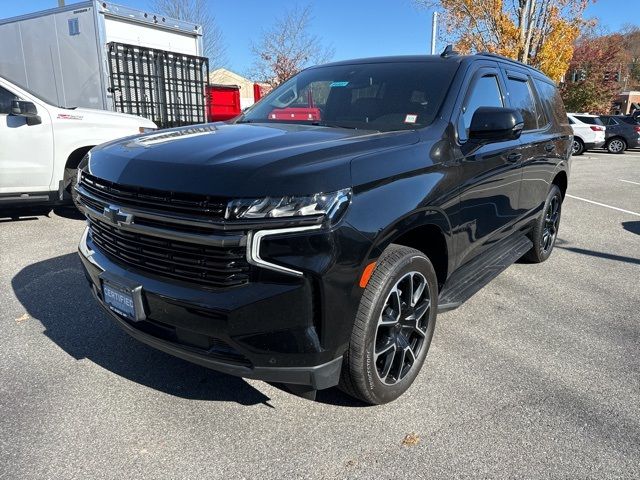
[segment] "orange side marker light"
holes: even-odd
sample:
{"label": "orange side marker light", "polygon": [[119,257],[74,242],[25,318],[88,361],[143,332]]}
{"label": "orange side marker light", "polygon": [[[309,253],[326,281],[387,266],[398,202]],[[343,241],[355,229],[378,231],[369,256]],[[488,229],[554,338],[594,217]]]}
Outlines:
{"label": "orange side marker light", "polygon": [[364,270],[360,280],[359,285],[361,288],[365,288],[367,285],[372,275],[376,265],[376,262],[372,262],[366,266]]}

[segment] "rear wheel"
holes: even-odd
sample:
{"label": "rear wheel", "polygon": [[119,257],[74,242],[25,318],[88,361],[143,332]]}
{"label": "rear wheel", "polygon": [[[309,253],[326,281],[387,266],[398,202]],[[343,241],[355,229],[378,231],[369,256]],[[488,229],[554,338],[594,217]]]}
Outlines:
{"label": "rear wheel", "polygon": [[577,155],[581,155],[584,151],[585,147],[584,148],[584,143],[578,138],[574,137],[572,145],[572,155],[577,156]]}
{"label": "rear wheel", "polygon": [[544,205],[543,212],[540,218],[536,223],[530,237],[533,243],[533,248],[522,258],[534,263],[540,263],[549,258],[553,249],[556,240],[560,222],[562,202],[563,198],[560,190],[557,185],[552,185]]}
{"label": "rear wheel", "polygon": [[623,153],[627,149],[627,145],[625,140],[619,137],[615,137],[607,141],[605,147],[609,153],[615,154],[619,154]]}
{"label": "rear wheel", "polygon": [[350,344],[344,360],[340,388],[349,394],[369,404],[382,404],[396,399],[409,388],[418,374],[426,357],[434,331],[437,309],[437,280],[432,264],[425,255],[415,249],[391,244],[383,253],[363,294],[352,333]]}

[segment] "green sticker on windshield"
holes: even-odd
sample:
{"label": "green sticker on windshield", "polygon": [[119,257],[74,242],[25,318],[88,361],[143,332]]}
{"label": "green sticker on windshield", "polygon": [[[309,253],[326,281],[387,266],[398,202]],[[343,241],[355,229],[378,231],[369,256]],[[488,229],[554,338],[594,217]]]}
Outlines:
{"label": "green sticker on windshield", "polygon": [[331,88],[336,87],[345,87],[350,83],[347,81],[335,81],[337,82],[332,82],[330,85]]}

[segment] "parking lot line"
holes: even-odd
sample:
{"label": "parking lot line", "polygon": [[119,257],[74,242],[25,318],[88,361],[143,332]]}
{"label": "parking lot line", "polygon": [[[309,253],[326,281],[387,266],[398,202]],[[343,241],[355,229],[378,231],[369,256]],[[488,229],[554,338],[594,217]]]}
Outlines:
{"label": "parking lot line", "polygon": [[619,179],[619,181],[632,184],[636,185],[640,185],[640,182],[636,182],[622,179]]}
{"label": "parking lot line", "polygon": [[566,194],[566,196],[571,198],[580,200],[589,203],[604,207],[615,210],[625,213],[640,217],[640,213],[635,212],[623,209],[605,204],[591,200],[571,195],[570,194]]}

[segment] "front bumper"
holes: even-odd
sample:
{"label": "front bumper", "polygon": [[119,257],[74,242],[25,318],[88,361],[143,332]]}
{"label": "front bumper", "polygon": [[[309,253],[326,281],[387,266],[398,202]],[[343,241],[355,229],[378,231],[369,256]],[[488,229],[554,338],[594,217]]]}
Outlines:
{"label": "front bumper", "polygon": [[[328,337],[323,329],[328,326],[322,319],[322,301],[318,299],[319,287],[310,277],[278,276],[264,282],[255,282],[239,287],[219,291],[207,290],[140,273],[110,260],[93,245],[88,228],[82,237],[79,247],[80,258],[93,293],[98,301],[127,333],[144,343],[175,356],[227,374],[273,382],[308,386],[314,389],[323,389],[337,385],[348,338],[343,335],[351,326],[336,318],[342,328],[333,330],[335,335]],[[138,321],[130,320],[108,308],[103,301],[102,284],[105,277],[121,279],[123,284],[140,286],[145,319]],[[336,304],[328,297],[327,302]]]}

